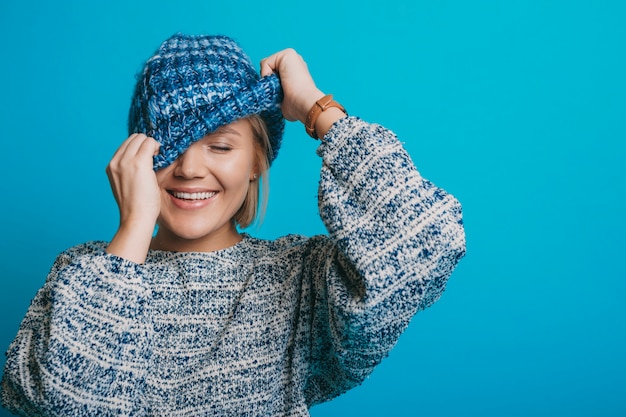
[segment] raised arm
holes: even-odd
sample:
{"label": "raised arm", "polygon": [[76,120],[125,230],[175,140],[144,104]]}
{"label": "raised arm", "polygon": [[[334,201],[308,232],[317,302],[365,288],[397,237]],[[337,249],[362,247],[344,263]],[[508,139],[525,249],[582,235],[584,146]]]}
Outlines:
{"label": "raised arm", "polygon": [[[309,252],[305,258],[306,283],[303,287],[303,334],[309,334],[307,382],[305,395],[309,404],[322,402],[360,383],[389,352],[416,312],[427,307],[439,298],[452,271],[465,252],[465,239],[460,204],[454,197],[422,177],[396,136],[389,130],[346,115],[338,108],[330,108],[320,114],[314,127],[322,141],[318,151],[323,160],[319,191],[319,212],[329,232],[329,237],[311,239]],[[305,122],[309,111],[324,94],[315,85],[303,60],[291,49],[273,55],[262,62],[262,72],[279,72],[285,95],[282,110],[287,119]]]}
{"label": "raised arm", "polygon": [[160,195],[156,176],[152,166],[152,158],[158,151],[160,144],[153,139],[143,134],[133,134],[123,142],[114,155],[106,170],[113,193],[119,209],[120,219],[119,227],[108,246],[107,252],[139,264],[145,261],[158,215],[160,211]]}
{"label": "raised arm", "polygon": [[311,251],[310,264],[325,265],[316,272],[312,270],[310,287],[316,301],[311,313],[312,334],[318,335],[312,340],[311,356],[313,365],[309,379],[307,396],[311,403],[323,401],[360,383],[389,352],[416,312],[429,306],[439,298],[451,273],[465,252],[465,239],[460,204],[454,197],[421,177],[395,135],[388,129],[351,117],[337,122],[326,135],[318,151],[323,160],[320,184],[320,213],[329,233],[331,243],[318,253]]}

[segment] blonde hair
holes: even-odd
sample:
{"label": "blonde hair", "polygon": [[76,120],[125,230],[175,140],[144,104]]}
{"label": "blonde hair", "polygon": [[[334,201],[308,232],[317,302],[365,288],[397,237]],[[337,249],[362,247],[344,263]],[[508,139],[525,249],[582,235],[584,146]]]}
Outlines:
{"label": "blonde hair", "polygon": [[255,140],[256,162],[256,171],[258,178],[250,181],[247,194],[242,205],[233,218],[240,228],[245,228],[252,224],[257,217],[261,223],[265,214],[269,192],[269,168],[272,150],[269,139],[269,136],[266,124],[262,118],[258,115],[252,115],[245,118],[250,122]]}

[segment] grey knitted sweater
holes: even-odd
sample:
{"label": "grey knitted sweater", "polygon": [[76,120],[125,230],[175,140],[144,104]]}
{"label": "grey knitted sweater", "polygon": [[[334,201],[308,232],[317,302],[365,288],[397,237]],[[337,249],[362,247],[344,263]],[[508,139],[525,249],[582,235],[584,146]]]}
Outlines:
{"label": "grey knitted sweater", "polygon": [[415,312],[432,304],[440,295],[451,272],[466,250],[460,203],[449,194],[421,177],[393,132],[353,117],[337,121],[317,150],[323,161],[319,191],[320,213],[329,235],[309,238],[291,235],[270,242],[246,235],[236,246],[210,253],[181,253],[150,251],[144,265],[136,264],[106,253],[106,242],[92,242],[73,247],[58,256],[43,287],[37,293],[8,352],[2,383],[2,404],[15,413],[32,416],[308,416],[310,406],[330,399],[361,383],[389,352]]}

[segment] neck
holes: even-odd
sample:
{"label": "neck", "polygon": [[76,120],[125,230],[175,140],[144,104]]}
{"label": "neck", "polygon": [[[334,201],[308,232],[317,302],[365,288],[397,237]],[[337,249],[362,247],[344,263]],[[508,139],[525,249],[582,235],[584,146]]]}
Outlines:
{"label": "neck", "polygon": [[160,229],[152,240],[150,245],[150,249],[176,252],[211,252],[221,250],[235,245],[242,240],[242,236],[237,230],[233,222],[232,227],[227,227],[216,231],[200,238],[193,238],[189,239],[176,235],[165,229]]}

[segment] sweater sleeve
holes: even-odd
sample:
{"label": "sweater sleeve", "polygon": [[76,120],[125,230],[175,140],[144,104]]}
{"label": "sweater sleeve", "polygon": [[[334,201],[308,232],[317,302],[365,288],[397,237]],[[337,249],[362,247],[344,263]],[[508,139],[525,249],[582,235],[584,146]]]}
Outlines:
{"label": "sweater sleeve", "polygon": [[407,153],[392,132],[380,126],[367,123],[351,116],[337,122],[325,137],[317,152],[323,159],[319,193],[320,215],[329,232],[328,240],[310,251],[312,299],[310,310],[311,339],[309,372],[305,392],[309,405],[325,401],[361,383],[390,351],[414,314],[429,306],[439,298],[452,271],[465,252],[465,238],[460,204],[454,197],[421,177]]}
{"label": "sweater sleeve", "polygon": [[141,266],[105,253],[103,244],[85,244],[66,251],[57,257],[44,285],[38,292],[32,302],[14,340],[9,347],[2,383],[2,405],[14,413],[26,416],[58,416],[135,415],[139,406],[136,401],[144,386],[143,381],[146,365],[140,360],[149,357],[144,309],[145,291],[141,278]]}

